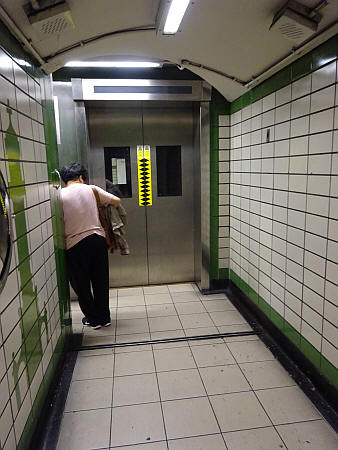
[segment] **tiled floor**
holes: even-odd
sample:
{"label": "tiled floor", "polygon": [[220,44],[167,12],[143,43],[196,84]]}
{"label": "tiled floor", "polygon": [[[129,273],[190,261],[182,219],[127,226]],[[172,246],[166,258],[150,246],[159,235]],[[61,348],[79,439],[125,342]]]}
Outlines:
{"label": "tiled floor", "polygon": [[[127,450],[278,450],[283,449],[338,450],[337,436],[289,375],[274,358],[272,354],[256,336],[210,340],[177,342],[84,351],[79,353],[64,413],[57,450],[79,450],[121,448]],[[113,321],[111,327],[95,331],[81,325],[82,315],[78,307],[74,305],[73,319],[75,331],[84,333],[83,345],[89,345],[219,333],[250,330],[250,327],[223,294],[203,296],[193,284],[129,288],[109,291]]]}

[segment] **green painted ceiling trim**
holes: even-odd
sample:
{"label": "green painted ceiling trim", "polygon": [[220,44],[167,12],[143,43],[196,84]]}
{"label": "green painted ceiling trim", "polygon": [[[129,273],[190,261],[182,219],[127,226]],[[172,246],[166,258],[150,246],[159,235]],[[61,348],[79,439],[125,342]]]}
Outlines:
{"label": "green painted ceiling trim", "polygon": [[236,112],[270,94],[278,90],[296,80],[314,71],[338,58],[338,34],[337,34],[314,49],[307,53],[272,76],[238,98],[231,103],[230,108],[231,114]]}
{"label": "green painted ceiling trim", "polygon": [[[338,369],[333,366],[323,355],[296,330],[276,311],[263,299],[257,294],[258,300],[258,306],[288,339],[294,344],[317,369],[334,387],[338,388]],[[239,289],[245,294],[249,292],[253,289],[231,269],[230,270],[230,278]]]}

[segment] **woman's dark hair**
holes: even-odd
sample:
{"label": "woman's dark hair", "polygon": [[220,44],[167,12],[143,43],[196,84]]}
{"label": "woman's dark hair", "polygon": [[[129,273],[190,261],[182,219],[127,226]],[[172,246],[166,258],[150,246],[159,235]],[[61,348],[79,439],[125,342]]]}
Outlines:
{"label": "woman's dark hair", "polygon": [[82,165],[78,163],[73,162],[73,163],[66,164],[60,171],[60,175],[64,183],[66,183],[69,181],[74,181],[76,180],[82,175],[83,180],[86,182],[88,178],[88,172],[86,168]]}

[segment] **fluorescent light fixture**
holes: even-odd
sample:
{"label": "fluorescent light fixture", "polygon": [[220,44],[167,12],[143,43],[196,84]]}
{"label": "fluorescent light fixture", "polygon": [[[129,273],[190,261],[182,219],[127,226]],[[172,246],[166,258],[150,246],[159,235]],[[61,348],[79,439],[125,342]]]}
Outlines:
{"label": "fluorescent light fixture", "polygon": [[93,67],[100,68],[98,67],[105,68],[152,68],[161,67],[161,63],[154,62],[120,61],[70,61],[64,65],[67,67]]}
{"label": "fluorescent light fixture", "polygon": [[189,0],[172,0],[163,30],[163,34],[174,34],[177,32],[184,15],[189,4]]}

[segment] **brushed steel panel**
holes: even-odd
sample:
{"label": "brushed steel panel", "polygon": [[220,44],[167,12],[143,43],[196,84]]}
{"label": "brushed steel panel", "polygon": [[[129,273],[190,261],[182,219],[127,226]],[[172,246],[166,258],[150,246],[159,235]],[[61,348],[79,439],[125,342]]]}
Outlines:
{"label": "brushed steel panel", "polygon": [[130,249],[130,255],[122,256],[116,252],[110,256],[110,286],[117,286],[148,285],[148,273],[146,235],[146,224],[145,209],[138,206],[137,169],[136,154],[136,146],[142,143],[142,118],[140,104],[136,102],[122,104],[115,102],[113,107],[103,103],[101,107],[86,105],[90,143],[89,163],[90,169],[90,182],[105,189],[104,147],[110,147],[119,146],[130,147],[132,188],[132,197],[121,200],[128,214],[127,238]]}
{"label": "brushed steel panel", "polygon": [[[157,104],[143,103],[144,144],[151,146],[153,193],[153,205],[147,209],[149,284],[176,282],[194,280],[194,198],[193,141],[193,109],[191,104],[173,107],[169,107],[168,103]],[[182,196],[172,197],[157,197],[156,149],[156,145],[160,146],[171,145],[181,145],[182,181]]]}

